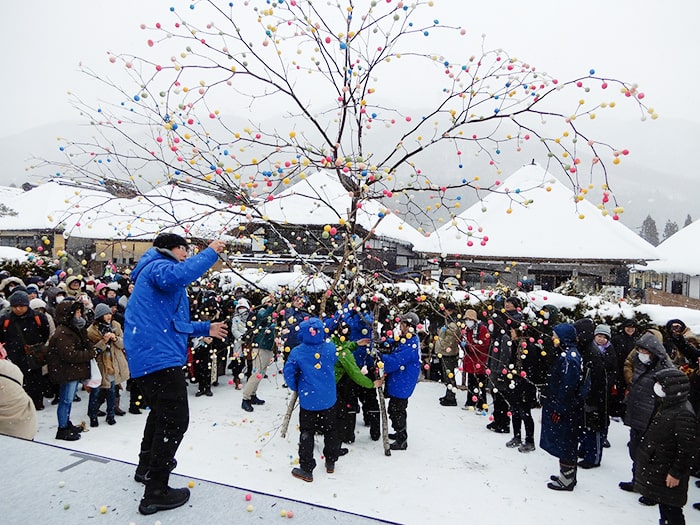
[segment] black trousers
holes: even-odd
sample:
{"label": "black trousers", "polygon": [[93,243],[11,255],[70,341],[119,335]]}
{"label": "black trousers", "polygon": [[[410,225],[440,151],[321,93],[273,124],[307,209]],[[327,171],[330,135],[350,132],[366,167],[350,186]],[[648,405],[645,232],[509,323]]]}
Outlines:
{"label": "black trousers", "polygon": [[503,428],[509,428],[510,424],[510,418],[508,414],[509,409],[509,405],[506,398],[499,388],[497,392],[492,391],[493,403],[493,421],[496,427]]}
{"label": "black trousers", "polygon": [[189,411],[186,380],[181,367],[171,367],[134,379],[134,382],[142,392],[146,406],[151,406],[144,430],[141,445],[141,453],[151,456],[148,460],[150,478],[156,484],[167,484],[170,472],[174,466],[174,458],[189,424]]}
{"label": "black trousers", "polygon": [[327,461],[334,463],[337,461],[340,447],[340,441],[336,431],[336,405],[327,409],[316,411],[307,410],[300,407],[299,420],[300,431],[299,452],[299,456],[300,468],[307,472],[312,472],[316,466],[316,462],[314,458],[314,446],[315,442],[314,437],[316,433],[322,433],[324,436],[324,446],[323,453]]}
{"label": "black trousers", "polygon": [[404,399],[394,397],[390,397],[387,412],[392,424],[392,427],[397,435],[397,441],[405,441],[407,438],[407,416],[408,398]]}
{"label": "black trousers", "polygon": [[683,512],[682,507],[677,507],[663,504],[659,503],[660,523],[663,525],[685,525],[686,522],[684,516]]}

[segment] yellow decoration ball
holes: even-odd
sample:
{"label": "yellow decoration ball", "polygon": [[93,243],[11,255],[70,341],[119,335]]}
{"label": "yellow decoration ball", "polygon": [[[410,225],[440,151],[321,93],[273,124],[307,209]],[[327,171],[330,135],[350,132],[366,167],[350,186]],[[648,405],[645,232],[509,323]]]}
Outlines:
{"label": "yellow decoration ball", "polygon": [[193,488],[195,486],[195,482],[193,481],[189,481],[188,486],[189,488]]}
{"label": "yellow decoration ball", "polygon": [[107,510],[107,506],[103,505],[102,507],[101,505],[100,512],[102,514],[106,514]]}

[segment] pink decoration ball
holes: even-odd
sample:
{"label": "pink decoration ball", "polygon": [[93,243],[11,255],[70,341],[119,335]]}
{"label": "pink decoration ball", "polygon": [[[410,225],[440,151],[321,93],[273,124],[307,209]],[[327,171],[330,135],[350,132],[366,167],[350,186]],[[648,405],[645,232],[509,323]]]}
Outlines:
{"label": "pink decoration ball", "polygon": [[258,373],[257,372],[256,377],[259,381],[260,380],[263,378],[262,374]]}
{"label": "pink decoration ball", "polygon": [[233,385],[234,383],[234,382],[232,379],[228,381],[229,386],[230,385]]}
{"label": "pink decoration ball", "polygon": [[248,492],[245,496],[245,501],[251,501],[252,499],[252,495],[249,493]]}
{"label": "pink decoration ball", "polygon": [[326,37],[325,40],[326,43],[329,44],[331,43],[331,39],[330,37]]}
{"label": "pink decoration ball", "polygon": [[294,515],[292,511],[287,511],[287,518],[293,518]]}
{"label": "pink decoration ball", "polygon": [[425,371],[426,370],[429,370],[430,369],[430,365],[426,363],[424,366]]}

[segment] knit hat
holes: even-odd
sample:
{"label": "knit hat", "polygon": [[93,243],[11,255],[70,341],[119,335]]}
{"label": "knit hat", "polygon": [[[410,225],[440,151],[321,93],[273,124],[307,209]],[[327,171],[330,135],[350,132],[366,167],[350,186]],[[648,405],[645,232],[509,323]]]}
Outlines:
{"label": "knit hat", "polygon": [[622,328],[629,327],[635,327],[636,329],[636,323],[634,319],[626,319],[621,323]]}
{"label": "knit hat", "polygon": [[9,298],[10,306],[12,307],[21,306],[25,306],[29,307],[30,303],[29,297],[27,293],[23,291],[15,291]]}
{"label": "knit hat", "polygon": [[476,321],[478,320],[478,316],[476,311],[472,309],[468,309],[465,313],[465,318],[471,320]]}
{"label": "knit hat", "polygon": [[514,296],[505,299],[504,303],[509,303],[513,305],[516,309],[521,307],[521,302],[519,298]]}
{"label": "knit hat", "polygon": [[594,335],[604,335],[609,339],[611,339],[611,330],[609,326],[605,324],[600,324],[596,326],[595,330]]}
{"label": "knit hat", "polygon": [[47,306],[46,302],[41,299],[37,298],[35,298],[30,301],[29,306],[32,310],[36,310],[40,308],[47,308]]}
{"label": "knit hat", "polygon": [[187,240],[183,237],[179,235],[172,233],[161,233],[154,239],[153,244],[154,247],[170,250],[178,246],[188,246]]}
{"label": "knit hat", "polygon": [[112,311],[110,307],[104,303],[98,303],[95,308],[94,311],[95,319],[99,319],[103,316],[107,314],[112,314]]}
{"label": "knit hat", "polygon": [[406,323],[414,327],[416,327],[419,323],[420,322],[419,318],[417,314],[413,312],[408,312],[406,313],[401,315],[400,318],[401,321]]}

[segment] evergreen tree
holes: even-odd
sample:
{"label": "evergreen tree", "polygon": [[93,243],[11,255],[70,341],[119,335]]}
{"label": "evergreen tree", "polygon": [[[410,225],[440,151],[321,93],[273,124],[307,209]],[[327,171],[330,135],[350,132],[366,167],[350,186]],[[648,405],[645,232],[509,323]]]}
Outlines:
{"label": "evergreen tree", "polygon": [[692,224],[693,221],[690,215],[691,214],[688,214],[685,220],[683,227],[685,227],[691,224]]}
{"label": "evergreen tree", "polygon": [[664,228],[663,239],[664,241],[670,237],[674,234],[680,229],[675,221],[667,220],[667,221]]}
{"label": "evergreen tree", "polygon": [[18,214],[16,211],[2,203],[0,203],[0,217],[3,216],[15,216]]}
{"label": "evergreen tree", "polygon": [[652,217],[648,215],[643,222],[640,231],[640,236],[651,244],[655,246],[659,245],[659,237],[657,228],[656,223]]}

